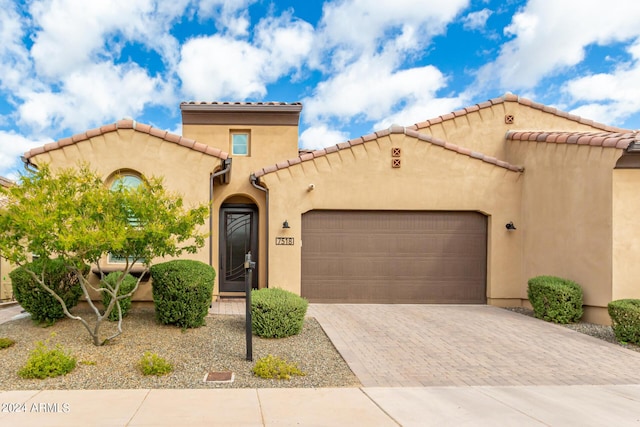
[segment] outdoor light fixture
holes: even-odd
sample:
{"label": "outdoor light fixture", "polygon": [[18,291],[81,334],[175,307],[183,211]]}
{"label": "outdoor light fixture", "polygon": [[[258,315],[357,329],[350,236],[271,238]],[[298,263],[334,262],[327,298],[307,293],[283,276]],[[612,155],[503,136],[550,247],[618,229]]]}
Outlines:
{"label": "outdoor light fixture", "polygon": [[516,228],[511,220],[510,222],[505,225],[506,229],[510,231],[515,230],[516,230]]}
{"label": "outdoor light fixture", "polygon": [[288,223],[288,220],[285,220],[283,223],[282,228],[285,229],[289,229],[290,227]]}

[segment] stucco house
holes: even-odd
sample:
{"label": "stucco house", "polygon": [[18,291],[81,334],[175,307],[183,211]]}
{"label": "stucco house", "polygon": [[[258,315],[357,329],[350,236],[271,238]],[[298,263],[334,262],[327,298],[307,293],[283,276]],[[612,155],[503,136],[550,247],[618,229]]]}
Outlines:
{"label": "stucco house", "polygon": [[[640,230],[636,219],[640,204],[636,189],[640,181],[640,145],[637,132],[599,124],[510,94],[410,126],[396,126],[313,152],[298,151],[298,126],[301,103],[238,103],[182,102],[183,137],[128,119],[78,134],[27,152],[23,159],[32,165],[73,166],[84,160],[103,175],[107,185],[119,174],[138,179],[153,175],[164,177],[166,188],[183,194],[187,203],[212,202],[208,244],[192,258],[211,264],[218,273],[214,289],[215,296],[241,295],[244,282],[243,257],[249,249],[257,263],[254,287],[280,287],[298,293],[313,302],[424,303],[474,303],[506,306],[526,304],[527,279],[540,274],[557,275],[577,281],[584,288],[586,320],[609,323],[606,306],[610,300],[629,297],[640,298]],[[152,298],[148,283],[135,296],[143,300]],[[104,259],[105,267],[118,260]]]}

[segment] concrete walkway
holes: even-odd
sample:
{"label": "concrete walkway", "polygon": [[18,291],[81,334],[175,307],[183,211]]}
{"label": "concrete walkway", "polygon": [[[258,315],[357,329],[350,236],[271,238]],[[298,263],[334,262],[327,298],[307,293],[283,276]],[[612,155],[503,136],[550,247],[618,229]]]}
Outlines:
{"label": "concrete walkway", "polygon": [[[0,391],[0,426],[257,426],[284,425],[322,426],[431,426],[454,425],[486,426],[507,425],[569,426],[640,425],[640,383],[635,372],[640,371],[640,354],[543,322],[493,307],[419,306],[337,306],[311,305],[309,314],[316,316],[365,387],[308,389],[82,390]],[[210,312],[224,314],[243,314],[242,302],[214,304]],[[434,386],[435,378],[448,378],[450,382],[464,381],[458,386]],[[19,315],[19,308],[0,309],[0,322],[11,318],[7,309]],[[472,385],[480,381],[499,381],[505,384]],[[410,381],[426,382],[426,386],[410,387]],[[580,365],[569,373],[563,373],[573,365]],[[484,374],[491,367],[497,374]],[[531,385],[511,385],[520,381]],[[388,386],[399,380],[401,386]],[[384,380],[388,385],[375,386]]]}

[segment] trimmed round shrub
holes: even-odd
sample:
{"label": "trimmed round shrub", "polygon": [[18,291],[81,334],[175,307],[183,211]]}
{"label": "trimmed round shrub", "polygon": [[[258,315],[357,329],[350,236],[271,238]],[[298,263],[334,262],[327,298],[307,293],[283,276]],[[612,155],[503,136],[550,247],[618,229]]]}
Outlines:
{"label": "trimmed round shrub", "polygon": [[561,324],[573,323],[579,321],[583,313],[583,292],[581,287],[577,283],[570,280],[552,276],[539,276],[533,278],[528,281],[528,298],[533,308],[535,317],[548,321]]}
{"label": "trimmed round shrub", "polygon": [[[44,270],[44,282],[63,299],[68,309],[76,306],[83,291],[75,274],[68,270],[64,262],[58,259],[39,259],[14,270],[9,274],[11,278],[14,297],[25,310],[30,313],[33,320],[38,323],[50,325],[65,316],[62,306],[53,296],[34,280],[27,270],[33,271],[37,276],[42,276]],[[83,265],[83,275],[89,272],[89,266]]]}
{"label": "trimmed round shrub", "polygon": [[307,300],[291,292],[282,289],[274,288],[265,288],[258,290],[253,290],[251,296],[252,329],[255,334],[261,337],[270,338],[280,338],[299,334],[302,329],[308,305]]}
{"label": "trimmed round shrub", "polygon": [[[127,294],[133,290],[137,283],[137,279],[133,276],[128,274],[123,280],[118,291],[118,296]],[[112,272],[105,277],[105,281],[112,287],[116,286],[118,279],[122,276],[123,272]],[[131,306],[131,297],[127,297],[119,300],[120,308],[121,306],[122,317],[125,317]],[[118,321],[119,317],[117,307],[115,304],[114,307],[108,317],[109,321]],[[105,308],[108,306],[111,301],[111,295],[103,291],[102,296],[102,302]]]}
{"label": "trimmed round shrub", "polygon": [[213,283],[215,279],[215,270],[210,266],[199,261],[189,260],[174,260],[163,263],[153,265],[150,269],[152,280],[152,290],[156,316],[159,321],[164,324],[173,324],[183,328],[192,328],[204,325],[212,299]]}
{"label": "trimmed round shrub", "polygon": [[622,299],[613,301],[608,304],[608,312],[612,322],[612,328],[617,340],[621,342],[630,343],[640,345],[640,300],[636,299]]}

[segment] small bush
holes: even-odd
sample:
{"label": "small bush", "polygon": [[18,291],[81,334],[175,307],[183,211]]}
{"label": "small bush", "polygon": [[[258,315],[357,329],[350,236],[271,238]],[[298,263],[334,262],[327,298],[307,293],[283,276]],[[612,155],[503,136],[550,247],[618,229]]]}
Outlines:
{"label": "small bush", "polygon": [[[137,279],[133,276],[129,274],[123,279],[118,292],[118,296],[127,294],[133,290],[137,283]],[[118,279],[122,276],[123,272],[112,272],[105,277],[105,282],[115,289]],[[131,306],[131,297],[119,299],[119,302],[122,313],[122,317],[125,317]],[[119,319],[117,305],[116,304],[107,318],[111,321],[118,321]],[[102,302],[105,308],[108,306],[111,301],[111,295],[103,291],[102,296]]]}
{"label": "small bush", "polygon": [[297,366],[282,359],[273,356],[269,354],[268,356],[259,359],[254,366],[252,371],[256,376],[267,379],[290,379],[292,375],[301,376],[306,376],[303,372],[299,370]]}
{"label": "small bush", "polygon": [[183,328],[192,328],[204,325],[212,299],[213,283],[215,279],[215,270],[210,266],[202,262],[190,260],[175,260],[154,265],[150,268],[152,279],[152,290],[157,320],[164,324],[174,324]]}
{"label": "small bush", "polygon": [[612,301],[608,305],[608,312],[612,321],[612,328],[617,340],[621,342],[640,345],[640,300],[636,299],[623,299]]}
{"label": "small bush", "polygon": [[76,365],[76,359],[72,356],[58,344],[53,348],[49,348],[49,339],[44,342],[40,341],[36,343],[36,347],[32,352],[27,362],[18,372],[19,376],[26,379],[41,379],[65,375],[73,370]]}
{"label": "small bush", "polygon": [[169,373],[173,371],[173,366],[165,359],[157,355],[156,353],[152,353],[147,351],[139,361],[138,366],[143,375],[154,375],[159,376],[164,375]]}
{"label": "small bush", "polygon": [[583,295],[582,288],[575,282],[557,277],[549,276],[540,276],[532,278],[528,282],[528,297],[530,302],[533,307],[535,317],[545,320],[561,324],[576,322],[582,317],[583,311]]}
{"label": "small bush", "polygon": [[[30,313],[32,318],[35,322],[47,325],[51,325],[65,316],[62,306],[52,295],[39,285],[26,270],[30,270],[40,276],[44,273],[45,283],[61,297],[69,309],[77,304],[82,293],[82,289],[76,276],[67,269],[63,261],[56,259],[40,259],[16,269],[9,273],[12,283],[14,297],[25,310]],[[83,265],[84,273],[88,273],[89,266]]]}
{"label": "small bush", "polygon": [[254,333],[259,336],[267,338],[280,338],[299,334],[302,329],[308,305],[307,300],[291,292],[282,289],[272,288],[266,289],[253,290],[251,295],[252,327]]}
{"label": "small bush", "polygon": [[4,349],[13,346],[15,343],[15,341],[9,338],[3,337],[1,338],[0,339],[0,349]]}

